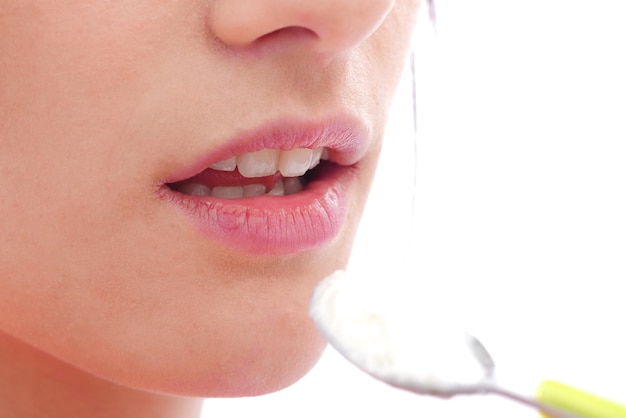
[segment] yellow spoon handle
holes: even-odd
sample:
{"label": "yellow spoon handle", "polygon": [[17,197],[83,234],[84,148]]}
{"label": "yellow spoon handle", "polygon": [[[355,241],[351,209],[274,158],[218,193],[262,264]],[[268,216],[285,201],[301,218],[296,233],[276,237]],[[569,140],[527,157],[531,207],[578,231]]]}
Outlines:
{"label": "yellow spoon handle", "polygon": [[[573,414],[582,418],[626,418],[626,406],[617,403],[583,391],[556,381],[548,380],[541,383],[538,389],[536,396],[537,400],[556,409]],[[550,418],[550,416],[542,413],[543,418]]]}

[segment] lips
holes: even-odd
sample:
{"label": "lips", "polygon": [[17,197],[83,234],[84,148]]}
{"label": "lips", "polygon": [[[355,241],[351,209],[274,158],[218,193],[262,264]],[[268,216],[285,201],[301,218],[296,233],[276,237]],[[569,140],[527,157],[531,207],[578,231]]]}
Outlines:
{"label": "lips", "polygon": [[321,247],[333,239],[340,231],[346,216],[350,192],[358,169],[358,162],[365,153],[367,135],[364,127],[352,118],[325,122],[281,121],[244,134],[193,162],[175,171],[159,190],[160,195],[186,216],[204,237],[240,251],[256,254],[289,254]]}

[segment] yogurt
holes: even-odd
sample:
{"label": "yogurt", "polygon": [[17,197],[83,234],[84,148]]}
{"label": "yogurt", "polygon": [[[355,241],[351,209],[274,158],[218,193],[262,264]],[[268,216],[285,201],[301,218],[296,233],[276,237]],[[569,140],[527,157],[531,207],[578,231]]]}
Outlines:
{"label": "yogurt", "polygon": [[482,385],[489,370],[490,358],[475,339],[464,331],[458,324],[443,320],[442,315],[431,308],[424,310],[414,302],[410,303],[411,295],[389,292],[380,280],[357,279],[340,270],[325,279],[315,288],[310,307],[310,314],[322,334],[335,349],[363,371],[391,385],[418,393],[447,397],[457,394],[482,391]]}

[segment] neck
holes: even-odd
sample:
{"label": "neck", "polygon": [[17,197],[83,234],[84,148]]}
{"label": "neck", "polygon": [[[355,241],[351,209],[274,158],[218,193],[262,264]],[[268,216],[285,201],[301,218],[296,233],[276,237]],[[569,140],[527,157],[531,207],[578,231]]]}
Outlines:
{"label": "neck", "polygon": [[22,418],[38,416],[44,416],[52,418],[123,418],[199,418],[202,404],[202,399],[170,396],[151,393],[124,387],[95,377],[33,348],[0,332],[0,416],[4,418]]}

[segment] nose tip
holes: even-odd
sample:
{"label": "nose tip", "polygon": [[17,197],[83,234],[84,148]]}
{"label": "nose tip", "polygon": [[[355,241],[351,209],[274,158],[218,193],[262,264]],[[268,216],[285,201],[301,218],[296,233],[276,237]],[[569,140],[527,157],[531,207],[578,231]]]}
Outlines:
{"label": "nose tip", "polygon": [[329,54],[338,53],[352,48],[368,38],[380,25],[392,8],[395,0],[370,0],[366,2],[362,0],[216,0],[212,6],[209,18],[209,25],[213,35],[223,43],[234,48],[252,46],[263,41],[279,42],[287,39],[291,41],[307,39],[317,52]]}

